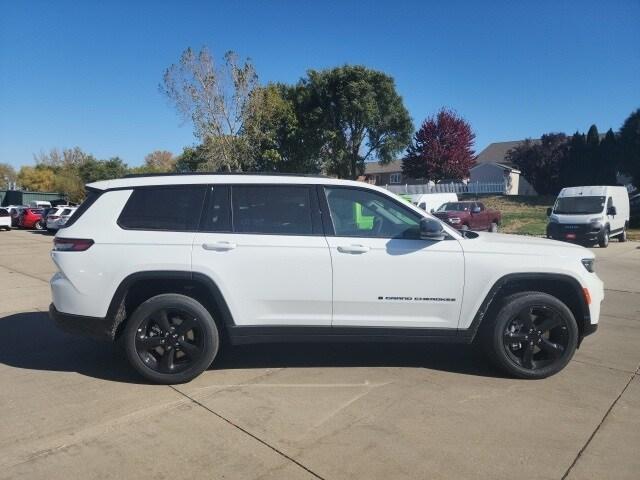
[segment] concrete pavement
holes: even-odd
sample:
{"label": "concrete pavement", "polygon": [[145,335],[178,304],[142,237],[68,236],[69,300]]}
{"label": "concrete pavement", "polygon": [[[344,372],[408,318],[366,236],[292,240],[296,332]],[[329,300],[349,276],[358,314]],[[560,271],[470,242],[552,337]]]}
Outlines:
{"label": "concrete pavement", "polygon": [[230,478],[415,479],[460,478],[638,479],[640,468],[640,266],[640,243],[612,244],[608,249],[596,249],[597,269],[607,289],[599,333],[587,339],[566,370],[551,378],[533,382],[506,378],[491,368],[473,347],[437,345],[261,345],[228,349],[215,367],[189,384],[174,387],[147,385],[131,372],[122,354],[114,346],[64,334],[52,325],[45,314],[50,300],[47,282],[55,268],[48,257],[52,237],[38,233],[15,231],[0,234],[0,478]]}

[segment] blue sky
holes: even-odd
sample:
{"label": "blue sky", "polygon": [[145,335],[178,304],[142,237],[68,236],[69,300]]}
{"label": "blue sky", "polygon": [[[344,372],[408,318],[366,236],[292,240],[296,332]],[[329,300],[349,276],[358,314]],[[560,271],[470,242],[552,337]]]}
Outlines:
{"label": "blue sky", "polygon": [[208,46],[217,57],[231,49],[252,59],[262,81],[296,82],[310,68],[318,69],[348,63],[365,65],[392,74],[416,125],[443,106],[451,107],[465,117],[476,131],[478,152],[490,142],[540,136],[545,131],[586,131],[592,122],[602,131],[619,127],[630,112],[640,106],[640,1],[521,2],[333,1],[108,1],[28,1],[0,0],[0,160],[17,166],[33,163],[32,154],[55,147],[78,146],[102,159],[118,155],[131,165],[139,165],[148,152],[162,148],[177,153],[194,142],[191,125],[181,125],[181,119],[157,90],[164,68],[176,61],[184,48]]}

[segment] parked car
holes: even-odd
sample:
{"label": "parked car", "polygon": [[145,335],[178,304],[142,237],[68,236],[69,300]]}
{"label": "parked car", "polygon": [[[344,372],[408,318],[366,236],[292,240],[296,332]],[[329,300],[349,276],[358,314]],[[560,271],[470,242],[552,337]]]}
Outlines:
{"label": "parked car", "polygon": [[59,207],[51,210],[50,214],[46,218],[46,229],[49,231],[55,231],[65,226],[68,220],[77,208],[75,207],[63,206],[65,207]]}
{"label": "parked car", "polygon": [[8,210],[4,208],[0,208],[0,230],[11,230],[11,215]]}
{"label": "parked car", "polygon": [[597,243],[601,248],[606,248],[612,236],[622,242],[626,241],[630,217],[630,205],[628,193],[626,187],[610,186],[576,186],[562,189],[557,198],[553,207],[547,210],[549,221],[547,227],[547,238],[591,244]]}
{"label": "parked car", "polygon": [[52,297],[51,316],[63,329],[121,342],[131,365],[142,375],[157,383],[180,383],[195,378],[215,360],[221,343],[244,344],[265,342],[352,341],[436,341],[470,343],[477,339],[499,367],[520,378],[542,378],[556,373],[567,365],[584,336],[596,331],[604,289],[594,270],[594,254],[581,246],[528,237],[468,232],[466,236],[382,188],[358,182],[303,176],[229,175],[177,175],[106,180],[88,185],[89,195],[65,228],[56,234],[52,256],[58,271],[51,279]]}
{"label": "parked car", "polygon": [[2,207],[9,211],[11,218],[11,226],[13,227],[17,227],[20,214],[23,209],[27,207],[19,205],[18,205],[8,205],[10,206]]}
{"label": "parked car", "polygon": [[31,229],[42,230],[43,228],[41,221],[43,217],[44,210],[40,208],[35,208],[28,207],[21,210],[19,215],[18,222],[18,228]]}
{"label": "parked car", "polygon": [[433,213],[436,217],[459,230],[465,230],[497,232],[501,219],[501,213],[496,210],[486,208],[483,202],[467,201],[461,202],[448,202],[442,205],[438,210]]}
{"label": "parked car", "polygon": [[630,224],[633,226],[640,226],[640,193],[635,193],[637,194],[632,195],[629,200],[630,204]]}
{"label": "parked car", "polygon": [[420,208],[428,212],[432,213],[440,208],[444,203],[451,202],[458,202],[458,197],[456,193],[430,193],[428,194],[420,194],[412,195],[412,202]]}
{"label": "parked car", "polygon": [[31,201],[28,203],[28,207],[35,208],[41,208],[43,209],[52,207],[51,202],[47,201],[39,201],[35,200],[37,201]]}

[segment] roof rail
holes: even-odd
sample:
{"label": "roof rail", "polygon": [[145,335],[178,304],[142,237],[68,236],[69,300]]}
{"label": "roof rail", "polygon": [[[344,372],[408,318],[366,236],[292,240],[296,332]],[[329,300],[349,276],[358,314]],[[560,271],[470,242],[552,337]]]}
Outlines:
{"label": "roof rail", "polygon": [[132,174],[128,174],[121,178],[135,178],[146,177],[169,176],[207,175],[218,175],[222,176],[226,175],[269,176],[281,176],[300,177],[331,178],[324,175],[314,174],[290,173],[264,172],[174,172],[170,173],[152,173]]}

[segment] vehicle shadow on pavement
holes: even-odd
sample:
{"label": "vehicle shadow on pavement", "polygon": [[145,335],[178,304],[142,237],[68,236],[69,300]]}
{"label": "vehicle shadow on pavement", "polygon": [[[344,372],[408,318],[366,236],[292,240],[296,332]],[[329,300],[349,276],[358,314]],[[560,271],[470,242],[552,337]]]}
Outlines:
{"label": "vehicle shadow on pavement", "polygon": [[222,353],[213,365],[213,369],[284,368],[329,367],[399,367],[422,368],[472,375],[503,378],[504,375],[491,366],[482,352],[474,345],[399,343],[311,343],[307,344],[264,344],[228,347],[223,349]]}
{"label": "vehicle shadow on pavement", "polygon": [[[224,347],[212,370],[266,368],[353,367],[402,367],[423,368],[478,376],[502,377],[501,373],[491,367],[482,353],[471,345],[367,343],[333,343],[329,344],[264,344],[244,346]],[[58,329],[45,312],[14,313],[0,318],[0,363],[16,368],[46,371],[74,372],[94,378],[125,383],[148,383],[137,375],[129,365],[123,352],[115,344],[67,334]]]}
{"label": "vehicle shadow on pavement", "polygon": [[107,380],[130,383],[147,383],[130,368],[123,352],[113,344],[67,334],[58,329],[45,312],[36,311],[8,315],[0,318],[0,363],[16,368],[47,371],[74,372],[91,377]]}

